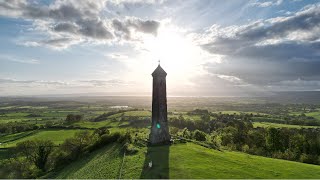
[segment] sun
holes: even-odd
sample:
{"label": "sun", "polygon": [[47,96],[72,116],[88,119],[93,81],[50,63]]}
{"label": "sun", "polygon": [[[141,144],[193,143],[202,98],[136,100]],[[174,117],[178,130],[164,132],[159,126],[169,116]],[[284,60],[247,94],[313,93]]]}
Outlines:
{"label": "sun", "polygon": [[144,44],[151,58],[156,61],[160,60],[161,66],[166,70],[170,77],[176,80],[186,80],[187,76],[191,74],[194,75],[202,70],[198,68],[200,68],[203,58],[203,50],[199,47],[193,43],[191,39],[186,37],[186,33],[182,30],[171,26],[167,26],[165,27],[159,27],[158,33],[156,37],[149,37],[145,39]]}
{"label": "sun", "polygon": [[207,73],[203,66],[206,62],[218,61],[220,57],[214,56],[207,52],[194,42],[190,33],[183,29],[169,23],[163,23],[158,30],[157,36],[149,35],[143,35],[142,40],[135,44],[136,53],[134,58],[136,61],[127,60],[127,64],[130,69],[125,75],[126,79],[132,79],[135,81],[139,81],[139,87],[149,87],[150,75],[157,66],[160,59],[160,64],[167,73],[167,81],[168,89],[184,89],[192,87],[195,84],[194,79]]}

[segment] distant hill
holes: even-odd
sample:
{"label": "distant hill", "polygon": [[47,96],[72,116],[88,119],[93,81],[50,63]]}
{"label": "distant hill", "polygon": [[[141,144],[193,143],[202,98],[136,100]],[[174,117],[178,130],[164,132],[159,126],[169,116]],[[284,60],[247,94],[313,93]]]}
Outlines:
{"label": "distant hill", "polygon": [[[300,104],[304,103],[309,104],[320,104],[320,91],[283,91],[281,92],[271,92],[267,94],[261,94],[257,93],[249,95],[243,96],[206,96],[199,94],[192,96],[184,95],[182,94],[178,96],[168,96],[168,103],[175,104],[180,104],[186,102],[197,102],[196,105],[201,106],[205,103],[209,102],[220,103],[249,103],[271,103]],[[14,102],[20,105],[25,103],[36,102],[62,102],[66,101],[85,102],[99,102],[108,103],[116,105],[139,106],[151,106],[151,92],[145,96],[133,95],[109,95],[93,94],[53,95],[29,96],[0,96],[0,103],[8,102],[12,103]]]}
{"label": "distant hill", "polygon": [[[49,176],[51,178],[98,178],[102,179],[117,178],[126,178],[130,179],[143,178],[177,178],[181,179],[196,178],[264,178],[273,179],[320,178],[320,166],[262,157],[250,155],[238,152],[220,151],[210,149],[191,143],[168,146],[161,146],[149,148],[143,147],[136,155],[126,155],[123,160],[123,154],[120,150],[120,145],[114,144],[105,147],[75,162],[58,172]],[[148,164],[152,160],[152,168],[148,168]]]}

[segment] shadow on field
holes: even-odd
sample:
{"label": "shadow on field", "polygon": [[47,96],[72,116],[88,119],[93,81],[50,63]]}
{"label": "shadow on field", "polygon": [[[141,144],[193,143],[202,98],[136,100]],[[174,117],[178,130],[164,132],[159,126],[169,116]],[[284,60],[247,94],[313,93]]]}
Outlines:
{"label": "shadow on field", "polygon": [[[140,179],[168,179],[169,177],[169,151],[170,145],[163,145],[161,146],[148,146],[148,149],[146,154],[143,168],[140,177]],[[150,169],[149,164],[152,160],[152,166]]]}

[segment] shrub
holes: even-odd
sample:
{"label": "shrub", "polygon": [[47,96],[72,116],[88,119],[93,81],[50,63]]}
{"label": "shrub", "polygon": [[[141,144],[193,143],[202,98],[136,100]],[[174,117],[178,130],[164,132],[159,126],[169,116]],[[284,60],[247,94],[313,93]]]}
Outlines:
{"label": "shrub", "polygon": [[61,151],[60,149],[56,151],[55,151],[52,156],[53,163],[53,167],[54,169],[58,169],[64,167],[66,165],[71,163],[72,161],[72,159],[68,153],[64,151]]}
{"label": "shrub", "polygon": [[106,128],[108,127],[101,127],[97,129],[94,131],[94,134],[96,134],[100,137],[105,134],[110,134],[110,131]]}
{"label": "shrub", "polygon": [[0,172],[0,177],[5,179],[6,178],[10,179],[35,178],[42,174],[40,169],[39,169],[33,164],[25,158],[9,158],[11,159],[7,159],[1,162],[0,169],[3,172]]}
{"label": "shrub", "polygon": [[221,138],[221,136],[217,134],[213,134],[211,137],[211,141],[212,145],[216,148],[214,149],[220,149],[222,141]]}
{"label": "shrub", "polygon": [[126,153],[130,155],[135,154],[139,151],[138,148],[136,148],[133,144],[127,143],[125,143],[123,147],[123,149]]}
{"label": "shrub", "polygon": [[246,144],[242,146],[242,151],[246,153],[248,152],[250,148],[248,148],[250,147]]}
{"label": "shrub", "polygon": [[65,120],[67,123],[71,123],[78,122],[83,119],[83,115],[80,115],[68,114]]}
{"label": "shrub", "polygon": [[198,141],[206,141],[206,134],[204,132],[197,130],[195,131],[194,132],[194,136],[193,134],[194,139],[196,139]]}
{"label": "shrub", "polygon": [[118,142],[122,143],[126,143],[127,142],[132,143],[133,141],[133,139],[130,132],[125,132],[127,133],[123,135],[122,136],[119,132],[120,136],[118,140]]}
{"label": "shrub", "polygon": [[85,151],[88,146],[92,143],[93,137],[89,131],[80,131],[75,134],[73,138],[69,138],[65,140],[63,144],[61,146],[62,150],[68,153],[72,158],[72,159],[76,159]]}
{"label": "shrub", "polygon": [[87,150],[91,152],[99,148],[111,143],[118,141],[121,136],[122,135],[118,132],[111,134],[106,134],[102,135],[99,139],[89,146],[88,145]]}

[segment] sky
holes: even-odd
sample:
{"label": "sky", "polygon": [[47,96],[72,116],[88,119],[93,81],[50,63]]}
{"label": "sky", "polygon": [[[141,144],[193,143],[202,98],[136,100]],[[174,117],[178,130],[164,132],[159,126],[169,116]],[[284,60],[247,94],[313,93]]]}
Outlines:
{"label": "sky", "polygon": [[59,94],[116,95],[151,95],[152,87],[152,73],[159,63],[167,73],[167,92],[169,96],[239,96],[262,95],[280,91],[320,91],[320,2],[311,0],[236,0],[127,0],[0,0],[0,96],[50,95]]}

